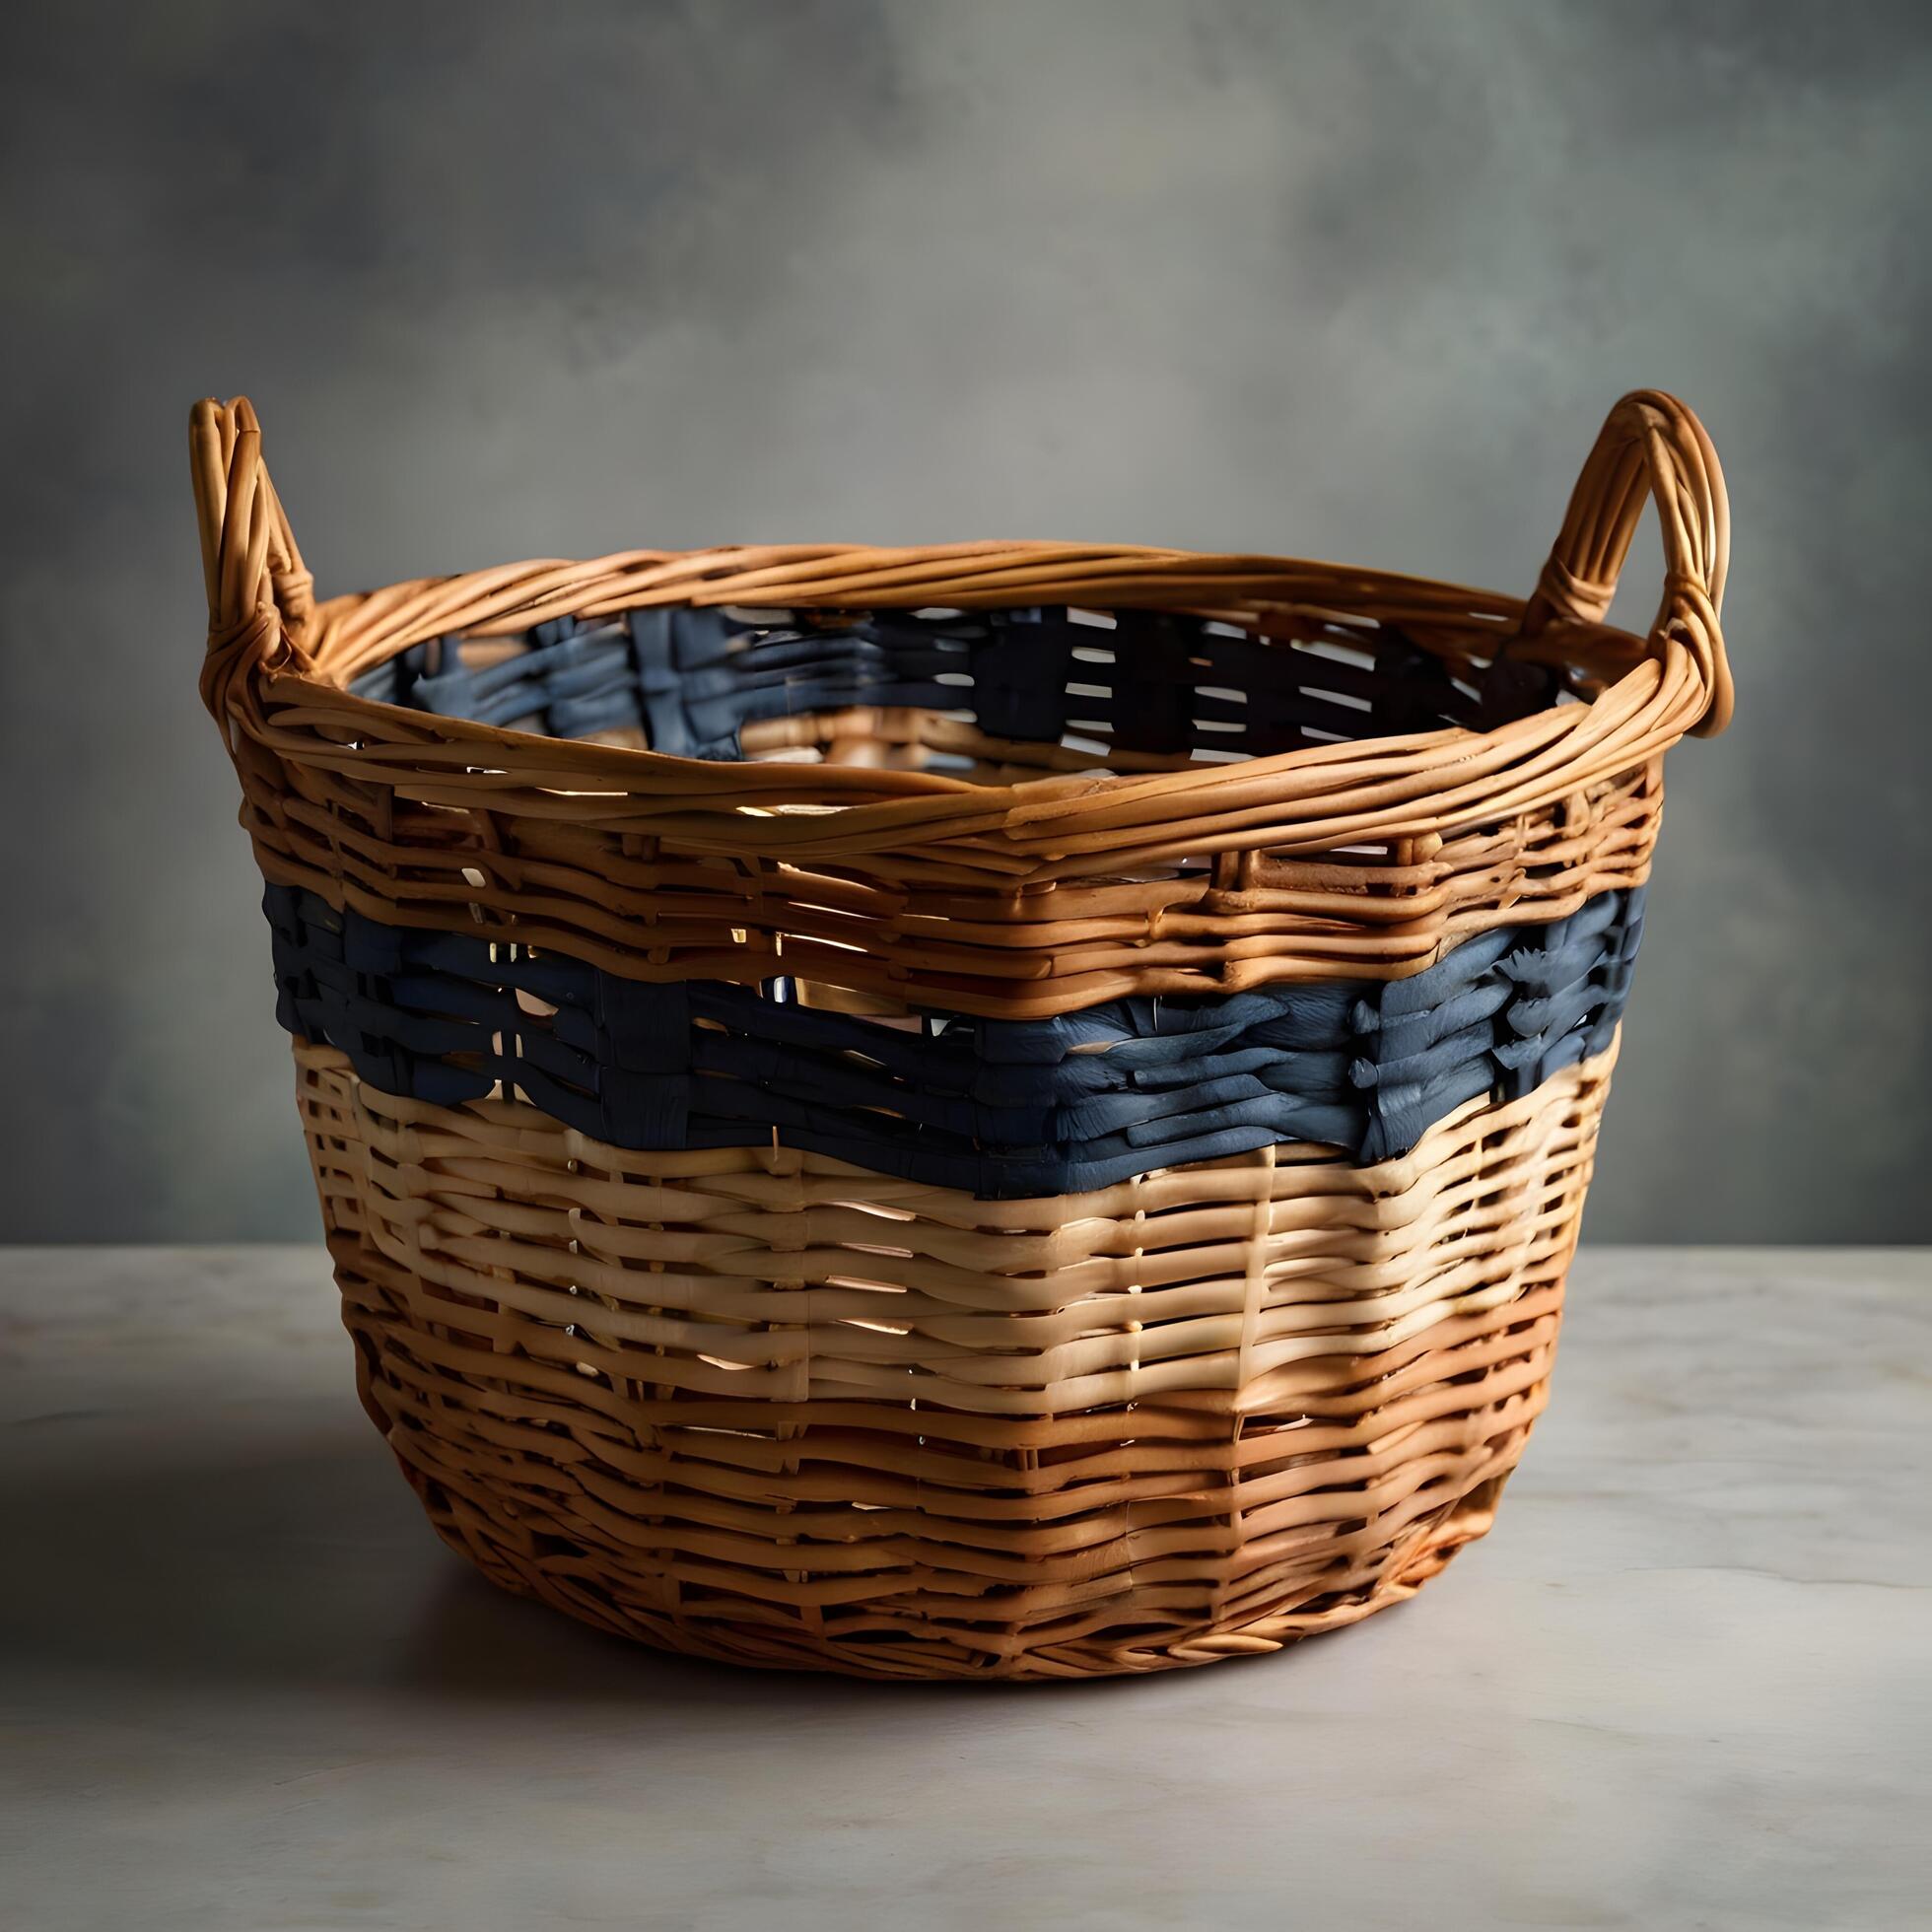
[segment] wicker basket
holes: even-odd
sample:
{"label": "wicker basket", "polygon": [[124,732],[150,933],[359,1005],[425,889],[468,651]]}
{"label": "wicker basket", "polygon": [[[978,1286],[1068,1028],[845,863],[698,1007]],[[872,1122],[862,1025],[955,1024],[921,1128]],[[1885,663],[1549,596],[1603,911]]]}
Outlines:
{"label": "wicker basket", "polygon": [[[493,1579],[609,1630],[721,1659],[899,1677],[1057,1677],[1150,1670],[1271,1650],[1406,1598],[1485,1528],[1543,1401],[1640,922],[1669,745],[1722,727],[1732,700],[1717,617],[1728,540],[1723,483],[1709,440],[1678,401],[1646,391],[1612,413],[1532,599],[1270,558],[1051,545],[738,548],[525,564],[314,603],[244,401],[197,406],[190,439],[213,624],[201,689],[242,776],[304,1122],[365,1403],[443,1536]],[[1668,587],[1647,641],[1602,621],[1647,493],[1662,514]]]}

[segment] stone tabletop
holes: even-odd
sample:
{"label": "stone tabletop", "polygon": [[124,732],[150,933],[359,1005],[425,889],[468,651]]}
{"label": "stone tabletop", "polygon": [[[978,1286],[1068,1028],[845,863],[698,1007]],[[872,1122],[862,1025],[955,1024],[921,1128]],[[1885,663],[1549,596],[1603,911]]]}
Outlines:
{"label": "stone tabletop", "polygon": [[1411,1605],[1282,1655],[1140,1681],[1065,1686],[909,1687],[754,1675],[631,1649],[493,1591],[437,1543],[360,1409],[320,1249],[0,1250],[0,1915],[9,1932],[171,1928],[911,1927],[1836,1927],[1868,1932],[1932,1923],[1932,1254],[1588,1249],[1578,1263],[1552,1401],[1493,1532]]}

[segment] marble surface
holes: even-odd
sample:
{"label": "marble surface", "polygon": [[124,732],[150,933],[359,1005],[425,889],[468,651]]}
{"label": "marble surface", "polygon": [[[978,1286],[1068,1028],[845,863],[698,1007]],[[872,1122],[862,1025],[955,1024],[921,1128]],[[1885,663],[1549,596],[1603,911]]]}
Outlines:
{"label": "marble surface", "polygon": [[1932,1923],[1932,1255],[1903,1252],[1588,1251],[1578,1264],[1554,1398],[1490,1536],[1411,1605],[1281,1656],[1142,1681],[1067,1687],[883,1687],[742,1674],[628,1648],[492,1591],[437,1544],[359,1408],[320,1250],[0,1250],[0,1919],[10,1930],[621,1926],[1845,1927],[1861,1932]]}

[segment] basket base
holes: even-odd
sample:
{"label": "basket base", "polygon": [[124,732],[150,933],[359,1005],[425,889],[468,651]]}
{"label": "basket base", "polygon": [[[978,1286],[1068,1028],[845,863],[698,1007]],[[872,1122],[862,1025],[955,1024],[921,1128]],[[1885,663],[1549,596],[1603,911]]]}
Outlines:
{"label": "basket base", "polygon": [[1488,1533],[1508,1472],[1484,1481],[1398,1553],[1370,1589],[1333,1601],[1318,1597],[1299,1610],[1273,1612],[1244,1623],[1180,1632],[1101,1634],[1084,1640],[1051,1641],[1004,1658],[948,1644],[932,1634],[859,1628],[844,1638],[835,1630],[785,1629],[767,1622],[685,1624],[619,1605],[586,1578],[519,1562],[493,1537],[476,1535],[474,1527],[398,1454],[398,1461],[442,1540],[501,1590],[544,1604],[604,1632],[656,1649],[757,1669],[826,1673],[881,1681],[1016,1681],[1130,1676],[1202,1666],[1232,1657],[1270,1655],[1301,1640],[1343,1628],[1416,1595],[1465,1546]]}
{"label": "basket base", "polygon": [[[1545,1374],[1522,1394],[1502,1434],[1458,1453],[1414,1500],[1431,1504],[1420,1517],[1399,1508],[1345,1522],[1325,1522],[1274,1552],[1238,1541],[1239,1527],[1216,1548],[1163,1568],[1216,1576],[1271,1556],[1260,1568],[1218,1586],[1142,1584],[1131,1560],[1100,1592],[998,1587],[934,1610],[930,1587],[902,1612],[887,1597],[857,1605],[774,1604],[767,1596],[667,1580],[668,1564],[649,1547],[627,1552],[627,1534],[650,1535],[654,1496],[638,1493],[630,1511],[607,1518],[595,1542],[560,1539],[535,1525],[517,1471],[496,1482],[470,1469],[454,1479],[415,1428],[399,1427],[385,1409],[395,1385],[420,1371],[407,1341],[369,1319],[377,1285],[362,1270],[337,1264],[347,1325],[357,1340],[362,1396],[442,1540],[506,1592],[537,1600],[600,1630],[669,1651],[759,1668],[821,1671],[873,1679],[1043,1679],[1144,1674],[1276,1651],[1410,1599],[1493,1523],[1497,1501],[1547,1396]],[[1023,1597],[1046,1598],[1029,1625]],[[668,1595],[681,1601],[675,1614],[653,1607]],[[1211,1615],[1212,1596],[1227,1600],[1226,1611]],[[1208,1595],[1210,1615],[1189,1614]],[[784,1580],[809,1584],[802,1568]]]}

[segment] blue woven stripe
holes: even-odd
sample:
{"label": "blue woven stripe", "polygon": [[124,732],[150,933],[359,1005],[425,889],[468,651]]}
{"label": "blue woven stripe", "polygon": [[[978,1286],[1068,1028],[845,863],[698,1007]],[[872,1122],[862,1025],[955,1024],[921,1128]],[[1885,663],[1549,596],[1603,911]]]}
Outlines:
{"label": "blue woven stripe", "polygon": [[1084,1192],[1157,1169],[1293,1140],[1332,1143],[1365,1164],[1406,1152],[1438,1119],[1479,1094],[1514,1098],[1608,1044],[1626,999],[1642,923],[1642,890],[1603,895],[1558,924],[1498,930],[1467,941],[1426,971],[1402,981],[1278,987],[1215,999],[1119,1000],[1054,1019],[999,1020],[937,1014],[902,1025],[800,1007],[789,982],[642,984],[564,957],[539,957],[466,936],[390,928],[293,888],[269,885],[263,903],[272,928],[279,1022],[292,1033],[344,1051],[364,1079],[382,1091],[448,1106],[482,1097],[501,1081],[561,1123],[629,1149],[693,1149],[779,1141],[900,1177],[1001,1200]]}
{"label": "blue woven stripe", "polygon": [[1066,609],[1034,608],[933,618],[908,614],[810,616],[758,624],[726,610],[656,606],[601,619],[558,619],[523,634],[515,655],[487,668],[466,668],[454,638],[414,646],[354,681],[356,694],[408,708],[567,738],[641,727],[656,751],[727,761],[740,757],[740,730],[754,722],[859,706],[911,707],[968,714],[995,738],[1055,743],[1070,733],[1140,752],[1269,755],[1339,737],[1360,738],[1458,725],[1485,728],[1552,701],[1550,673],[1517,662],[1491,667],[1477,697],[1454,681],[1441,661],[1390,628],[1335,638],[1375,662],[1346,661],[1167,613],[1122,611],[1109,628],[1075,620]]}

